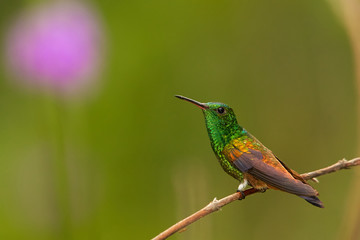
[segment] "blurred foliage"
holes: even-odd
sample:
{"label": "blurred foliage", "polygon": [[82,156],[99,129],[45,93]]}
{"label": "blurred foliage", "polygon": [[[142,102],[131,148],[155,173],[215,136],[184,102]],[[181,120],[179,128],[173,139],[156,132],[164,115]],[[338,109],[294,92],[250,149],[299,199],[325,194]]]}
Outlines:
{"label": "blurred foliage", "polygon": [[[99,79],[100,84],[94,94],[87,99],[72,101],[26,90],[13,84],[2,69],[0,79],[0,195],[0,239],[149,239],[182,218],[205,205],[215,197],[222,197],[235,191],[238,183],[223,172],[211,150],[202,115],[199,110],[174,98],[174,94],[180,94],[202,101],[220,101],[231,105],[237,114],[239,123],[259,139],[291,167],[302,173],[329,165],[344,157],[349,159],[356,156],[356,100],[352,55],[346,32],[326,1],[247,1],[162,1],[134,1],[92,1],[93,5],[102,18],[107,41],[103,74]],[[338,239],[341,234],[341,226],[347,222],[343,217],[353,171],[344,171],[319,178],[321,183],[315,185],[326,208],[317,209],[299,198],[277,191],[267,191],[226,207],[220,212],[211,215],[190,226],[187,231],[174,235],[173,239],[283,239]],[[2,37],[15,15],[30,4],[24,1],[12,1],[0,9]]]}

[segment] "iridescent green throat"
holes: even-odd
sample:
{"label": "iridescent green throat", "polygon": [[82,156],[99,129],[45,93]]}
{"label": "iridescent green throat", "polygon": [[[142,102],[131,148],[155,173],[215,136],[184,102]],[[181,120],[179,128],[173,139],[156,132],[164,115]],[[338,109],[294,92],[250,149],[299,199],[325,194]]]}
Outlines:
{"label": "iridescent green throat", "polygon": [[229,111],[225,118],[219,118],[219,115],[215,112],[208,109],[203,110],[206,126],[212,147],[214,151],[218,156],[222,151],[226,145],[230,143],[234,139],[239,138],[247,134],[246,130],[244,129],[238,124],[234,113],[233,113],[231,107],[226,110]]}

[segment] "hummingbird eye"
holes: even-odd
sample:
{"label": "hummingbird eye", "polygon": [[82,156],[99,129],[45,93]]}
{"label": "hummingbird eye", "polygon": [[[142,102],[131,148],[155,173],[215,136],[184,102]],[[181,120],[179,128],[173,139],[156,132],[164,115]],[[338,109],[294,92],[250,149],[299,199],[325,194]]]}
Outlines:
{"label": "hummingbird eye", "polygon": [[225,109],[223,107],[219,107],[218,109],[217,107],[217,111],[220,115],[221,114],[225,113]]}

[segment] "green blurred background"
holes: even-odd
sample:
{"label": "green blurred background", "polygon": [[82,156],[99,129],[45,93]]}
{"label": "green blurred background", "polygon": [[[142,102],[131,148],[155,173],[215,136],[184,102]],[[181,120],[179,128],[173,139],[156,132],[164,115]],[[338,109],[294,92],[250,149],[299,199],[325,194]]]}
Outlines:
{"label": "green blurred background", "polygon": [[[220,101],[232,106],[238,117],[238,122],[259,139],[291,167],[300,172],[306,172],[332,164],[343,158],[350,159],[357,156],[357,98],[352,48],[345,28],[327,1],[296,0],[256,1],[197,1],[134,0],[130,1],[91,1],[93,6],[101,16],[106,44],[104,67],[96,94],[86,100],[64,101],[38,93],[29,92],[12,84],[3,70],[0,79],[0,239],[150,239],[174,223],[206,205],[215,197],[220,198],[234,192],[239,184],[222,171],[211,149],[200,110],[173,97],[180,94],[202,101]],[[233,203],[193,224],[184,232],[173,235],[173,239],[344,239],[349,223],[348,212],[355,206],[351,204],[352,183],[355,177],[354,169],[320,177],[320,184],[312,184],[319,191],[326,208],[319,209],[294,196],[277,191],[269,191],[249,197],[244,201]],[[3,3],[0,9],[0,35],[4,35],[12,18],[32,2],[19,0]]]}

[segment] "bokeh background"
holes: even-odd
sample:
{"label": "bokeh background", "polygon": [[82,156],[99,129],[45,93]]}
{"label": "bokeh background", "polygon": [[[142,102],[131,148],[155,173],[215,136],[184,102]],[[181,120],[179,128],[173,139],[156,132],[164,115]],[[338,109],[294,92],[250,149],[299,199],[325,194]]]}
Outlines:
{"label": "bokeh background", "polygon": [[[250,1],[246,0],[204,1],[153,0],[149,1],[64,1],[16,0],[2,3],[0,10],[1,62],[0,85],[0,239],[150,239],[174,223],[206,205],[215,197],[221,198],[234,192],[239,184],[222,171],[211,149],[200,110],[172,96],[180,94],[202,101],[220,101],[232,106],[238,117],[239,123],[258,138],[292,168],[300,172],[306,172],[332,164],[343,158],[351,159],[359,155],[358,138],[359,106],[357,81],[359,77],[360,5],[354,1],[320,1],[300,0]],[[173,235],[173,239],[359,239],[360,213],[360,172],[353,169],[321,177],[315,185],[326,208],[319,209],[294,196],[276,191],[269,191],[249,197],[244,201],[234,203],[188,227],[186,231]]]}

